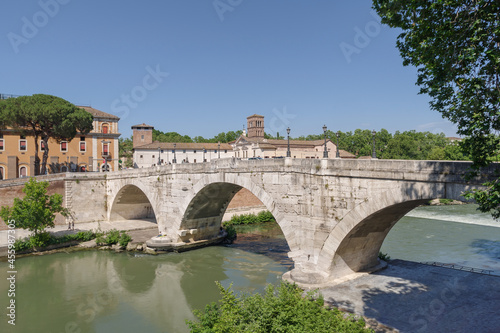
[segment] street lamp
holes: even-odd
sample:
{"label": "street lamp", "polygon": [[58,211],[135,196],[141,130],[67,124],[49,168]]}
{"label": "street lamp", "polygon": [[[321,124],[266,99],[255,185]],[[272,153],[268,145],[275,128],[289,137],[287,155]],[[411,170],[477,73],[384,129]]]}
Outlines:
{"label": "street lamp", "polygon": [[290,144],[290,138],[289,136],[290,132],[290,128],[288,127],[286,131],[287,131],[287,141],[288,139],[287,148],[287,155],[285,156],[290,157],[291,157]]}
{"label": "street lamp", "polygon": [[[108,147],[108,153],[107,151],[105,156],[104,151],[103,149],[103,156],[105,161],[104,171],[107,172],[108,170],[108,166],[107,162],[109,151],[109,145]],[[103,147],[104,150],[104,145],[107,145],[112,142],[111,141],[103,140],[102,139]]]}
{"label": "street lamp", "polygon": [[220,159],[220,144],[221,144],[219,140],[218,142],[218,159]]}
{"label": "street lamp", "polygon": [[339,130],[336,134],[337,139],[336,154],[336,158],[340,158],[339,147],[339,140],[340,132]]}
{"label": "street lamp", "polygon": [[375,148],[375,139],[376,131],[374,130],[372,131],[373,141],[372,157],[372,159],[377,159]]}
{"label": "street lamp", "polygon": [[161,149],[159,146],[158,149],[158,166],[162,165],[161,164],[161,159],[160,155],[161,153]]}
{"label": "street lamp", "polygon": [[325,125],[321,128],[323,128],[324,134],[324,139],[325,143],[324,148],[323,158],[328,158],[327,144],[326,137],[327,126]]}
{"label": "street lamp", "polygon": [[176,147],[176,143],[173,144],[174,150],[173,149],[174,157],[172,163],[175,164],[176,162],[176,149],[175,151]]}

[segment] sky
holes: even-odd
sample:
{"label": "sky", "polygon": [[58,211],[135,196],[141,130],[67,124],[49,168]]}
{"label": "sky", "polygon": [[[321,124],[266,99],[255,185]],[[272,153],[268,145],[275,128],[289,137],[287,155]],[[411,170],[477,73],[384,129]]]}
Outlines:
{"label": "sky", "polygon": [[3,0],[0,15],[0,93],[17,95],[48,94],[61,97],[77,105],[89,106],[119,116],[121,137],[131,137],[131,126],[144,123],[164,132],[177,132],[183,135],[211,138],[221,132],[241,130],[246,124],[246,117],[256,113],[265,116],[265,132],[284,135],[288,126],[292,137],[322,133],[323,124],[333,131],[353,131],[357,128],[375,130],[386,129],[390,132],[413,130],[456,136],[456,127],[428,106],[429,96],[418,94],[416,68],[403,66],[395,41],[400,31],[381,25],[380,19],[372,9],[372,1],[289,0],[36,0]]}

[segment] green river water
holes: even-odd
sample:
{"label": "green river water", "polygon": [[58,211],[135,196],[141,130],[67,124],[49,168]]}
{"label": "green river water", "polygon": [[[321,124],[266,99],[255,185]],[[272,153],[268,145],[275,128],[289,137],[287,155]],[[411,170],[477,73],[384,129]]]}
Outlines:
{"label": "green river water", "polygon": [[[241,234],[236,243],[230,246],[216,246],[177,254],[173,253],[154,256],[140,254],[97,251],[74,252],[19,258],[15,261],[16,276],[14,297],[9,297],[8,262],[0,262],[0,304],[3,310],[0,325],[1,332],[189,332],[184,320],[194,318],[192,310],[202,308],[208,303],[219,299],[219,292],[214,281],[219,281],[227,288],[232,282],[234,291],[250,293],[263,290],[268,283],[275,283],[281,279],[281,275],[293,266],[286,255],[288,247],[278,227],[268,226],[246,228],[246,234]],[[500,227],[486,214],[478,214],[472,205],[465,206],[421,207],[413,211],[396,224],[384,243],[382,250],[392,257],[416,261],[438,261],[500,271]],[[7,308],[11,299],[16,300],[16,326],[8,325]]]}

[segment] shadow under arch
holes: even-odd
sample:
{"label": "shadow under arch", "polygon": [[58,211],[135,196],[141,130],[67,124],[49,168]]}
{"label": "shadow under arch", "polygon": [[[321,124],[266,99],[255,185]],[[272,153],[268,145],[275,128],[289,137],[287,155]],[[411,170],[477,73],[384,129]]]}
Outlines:
{"label": "shadow under arch", "polygon": [[370,272],[377,269],[381,265],[378,256],[381,247],[386,237],[390,231],[399,220],[409,212],[415,208],[429,201],[427,200],[414,200],[400,203],[383,208],[360,221],[343,239],[340,243],[336,251],[331,269],[335,276],[340,276],[349,274],[355,272]]}
{"label": "shadow under arch", "polygon": [[[224,214],[229,204],[238,191],[244,188],[254,195],[271,213],[280,227],[291,250],[295,249],[291,243],[293,229],[290,224],[278,210],[276,206],[275,201],[265,190],[251,181],[250,178],[227,174],[221,179],[220,175],[208,175],[199,180],[194,186],[180,207],[181,212],[185,212],[178,226],[178,230],[188,230],[197,229],[197,233],[191,236],[193,240],[215,237],[219,232]],[[183,240],[184,241],[188,240],[189,235]]]}
{"label": "shadow under arch", "polygon": [[324,243],[319,257],[318,264],[322,271],[327,274],[330,281],[357,272],[373,272],[384,266],[377,257],[384,240],[392,228],[402,217],[415,208],[433,199],[441,197],[457,199],[455,191],[448,194],[440,184],[419,186],[404,186],[398,189],[390,189],[371,196],[371,200],[366,200],[347,213],[332,230]]}
{"label": "shadow under arch", "polygon": [[144,191],[136,185],[128,184],[123,187],[119,190],[114,198],[109,215],[109,221],[143,219],[149,219],[156,222],[156,217],[153,206]]}

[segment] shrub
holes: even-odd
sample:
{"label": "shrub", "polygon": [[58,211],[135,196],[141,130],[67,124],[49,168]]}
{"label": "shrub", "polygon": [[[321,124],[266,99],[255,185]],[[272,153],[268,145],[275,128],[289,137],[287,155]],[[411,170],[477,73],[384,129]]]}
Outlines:
{"label": "shrub", "polygon": [[122,231],[120,237],[119,242],[120,246],[125,247],[126,247],[131,240],[132,240],[131,236],[126,233],[127,232]]}
{"label": "shrub", "polygon": [[257,214],[259,215],[251,214],[233,215],[232,218],[228,221],[224,222],[224,227],[231,225],[242,225],[255,224],[269,222],[275,222],[275,220],[271,212],[267,211],[263,211],[259,213]]}
{"label": "shrub", "polygon": [[230,241],[234,241],[237,237],[237,233],[235,227],[231,225],[225,227],[226,233],[227,231],[227,235],[226,239]]}
{"label": "shrub", "polygon": [[115,229],[113,229],[105,233],[98,233],[96,239],[96,243],[99,245],[109,245],[107,246],[113,245],[118,243],[122,246],[126,246],[132,239],[130,235],[123,231],[121,232]]}
{"label": "shrub", "polygon": [[236,296],[230,287],[226,289],[217,282],[222,298],[218,303],[212,303],[206,306],[204,311],[193,311],[199,321],[186,321],[192,332],[196,333],[207,332],[252,332],[256,333],[273,332],[373,332],[364,328],[365,324],[363,320],[344,319],[342,313],[337,309],[328,309],[324,307],[324,302],[322,296],[314,297],[314,293],[308,293],[306,297],[302,297],[303,291],[295,285],[284,282],[277,286],[268,285],[263,295],[259,294]]}
{"label": "shrub", "polygon": [[31,243],[28,237],[24,239],[17,239],[14,243],[14,250],[17,252],[26,251],[32,249]]}
{"label": "shrub", "polygon": [[49,232],[45,231],[34,234],[29,239],[32,248],[39,247],[43,247],[47,246],[51,244],[52,236]]}
{"label": "shrub", "polygon": [[386,261],[390,260],[390,256],[386,253],[385,254],[380,251],[378,255],[378,259],[379,258],[382,260]]}

